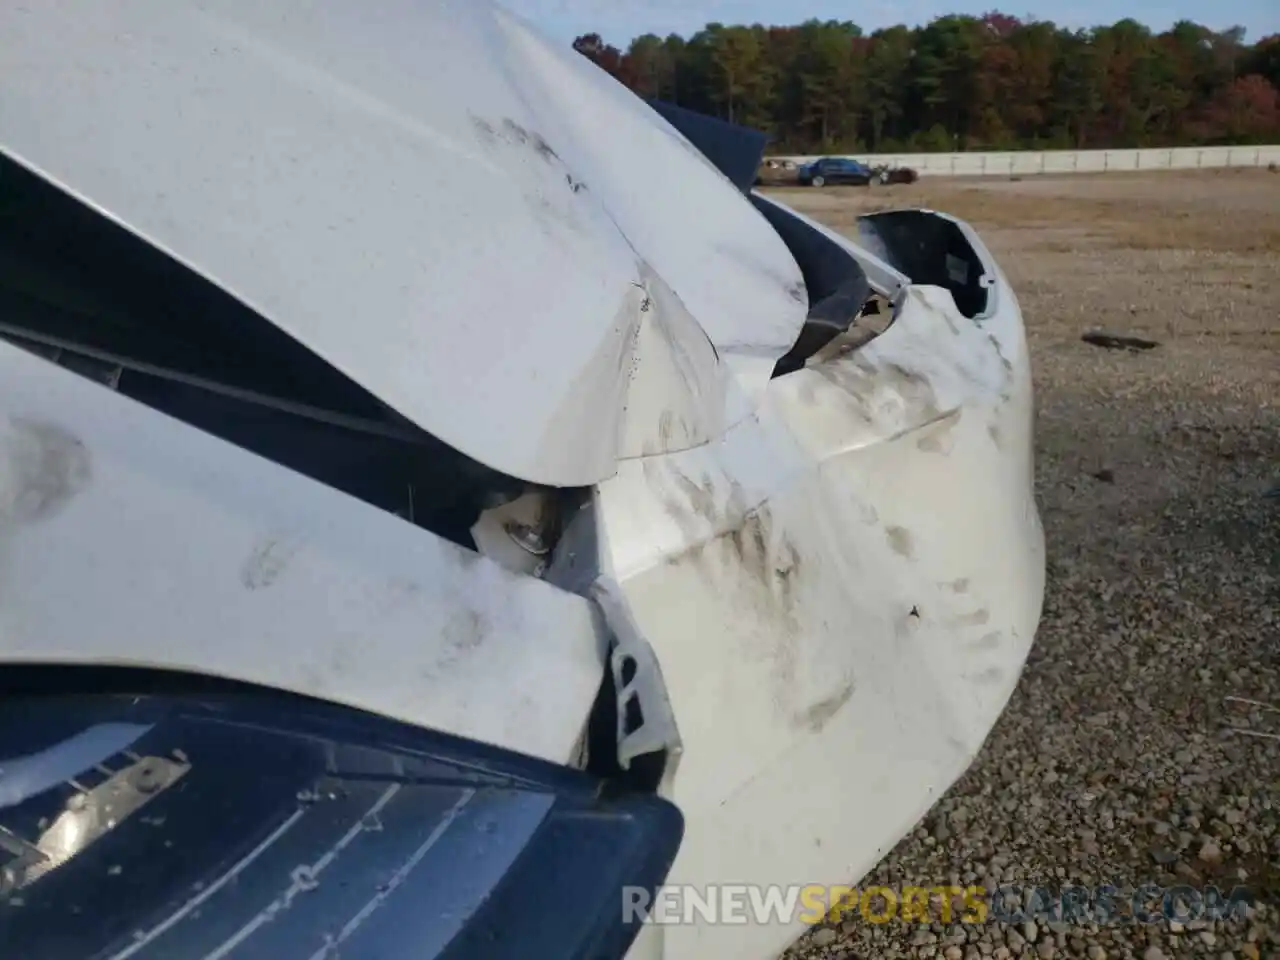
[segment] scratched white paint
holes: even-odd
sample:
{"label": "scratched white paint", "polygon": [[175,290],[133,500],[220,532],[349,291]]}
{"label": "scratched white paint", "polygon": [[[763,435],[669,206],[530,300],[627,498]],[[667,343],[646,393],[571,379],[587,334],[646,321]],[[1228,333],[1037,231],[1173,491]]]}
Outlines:
{"label": "scratched white paint", "polygon": [[663,359],[631,356],[641,319],[635,285],[660,276],[694,319],[671,350],[699,350],[714,342],[718,360],[690,367],[703,423],[689,423],[691,434],[716,433],[757,403],[774,363],[793,343],[806,311],[801,274],[781,241],[725,178],[650,108],[563,43],[546,40],[518,19],[478,0],[312,0],[306,4],[228,0],[46,0],[0,4],[0,148],[218,283],[425,429],[476,459],[508,474],[552,485],[586,485],[611,475],[625,435],[657,442],[658,423],[624,423],[654,413],[652,404],[628,405],[629,378],[618,369]]}
{"label": "scratched white paint", "polygon": [[[1031,489],[1031,387],[1018,301],[993,262],[993,312],[976,323],[960,315],[946,290],[916,285],[872,254],[843,240],[879,289],[900,303],[894,324],[874,342],[770,381],[772,362],[790,347],[805,312],[798,268],[756,211],[673,130],[578,55],[544,43],[516,19],[472,0],[240,4],[230,0],[53,0],[0,7],[0,147],[195,267],[440,438],[501,471],[554,484],[594,484],[602,571],[618,580],[640,633],[656,652],[685,751],[673,787],[688,828],[672,882],[851,882],[862,876],[969,763],[1011,692],[1038,621],[1044,578],[1043,541]],[[184,668],[297,690],[563,762],[572,755],[602,673],[602,638],[587,601],[520,574],[0,343],[0,659],[140,664]],[[797,930],[725,925],[664,929],[665,960],[764,960]]]}
{"label": "scratched white paint", "polygon": [[[978,245],[997,286],[991,314],[978,322],[962,317],[945,289],[909,285],[894,323],[878,339],[846,355],[833,343],[826,360],[771,382],[759,413],[701,449],[626,462],[596,494],[610,565],[662,667],[684,750],[672,795],[687,817],[686,835],[670,883],[852,883],[862,878],[971,762],[1014,687],[1038,623],[1044,578],[1043,538],[1031,488],[1031,384],[1018,301],[984,247]],[[773,957],[801,930],[782,926],[699,925],[662,928],[663,954],[650,938],[633,956],[675,959]],[[873,266],[874,256],[843,240],[852,254]],[[881,272],[882,286],[894,285],[891,270]]]}
{"label": "scratched white paint", "polygon": [[455,732],[560,762],[570,755],[601,679],[600,640],[589,603],[438,538],[399,519],[147,408],[7,343],[0,342],[0,500],[20,507],[0,514],[0,660],[124,664],[184,669],[316,695],[421,725]]}

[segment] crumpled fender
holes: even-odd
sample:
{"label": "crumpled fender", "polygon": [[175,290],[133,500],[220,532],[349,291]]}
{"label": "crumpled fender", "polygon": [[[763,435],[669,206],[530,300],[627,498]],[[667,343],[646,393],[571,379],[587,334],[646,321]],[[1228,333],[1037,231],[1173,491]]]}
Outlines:
{"label": "crumpled fender", "polygon": [[[1044,584],[1044,546],[1032,488],[1031,381],[1018,301],[984,247],[974,246],[993,281],[989,312],[975,319],[960,313],[948,289],[919,284],[855,243],[841,239],[896,305],[893,323],[874,341],[837,338],[804,368],[772,381],[761,409],[713,445],[624,463],[617,477],[599,485],[597,501],[609,563],[661,665],[684,754],[671,794],[685,813],[688,829],[670,884],[856,883],[969,765],[1014,688],[1038,624]],[[780,951],[801,927],[771,926],[764,945],[758,926],[694,924],[663,928],[667,960]]]}

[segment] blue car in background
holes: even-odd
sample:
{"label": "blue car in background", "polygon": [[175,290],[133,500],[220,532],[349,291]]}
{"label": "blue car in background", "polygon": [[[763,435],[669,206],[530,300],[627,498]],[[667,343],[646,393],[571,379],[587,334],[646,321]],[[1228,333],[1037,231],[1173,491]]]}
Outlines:
{"label": "blue car in background", "polygon": [[856,160],[848,158],[826,157],[817,160],[800,168],[798,172],[798,181],[800,185],[820,187],[827,185],[843,184],[864,186],[874,181],[883,182],[889,181],[884,171],[876,171]]}

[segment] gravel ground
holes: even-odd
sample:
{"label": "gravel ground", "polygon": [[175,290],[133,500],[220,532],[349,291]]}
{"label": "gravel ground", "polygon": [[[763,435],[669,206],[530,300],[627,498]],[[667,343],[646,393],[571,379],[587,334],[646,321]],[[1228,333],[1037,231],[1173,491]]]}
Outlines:
{"label": "gravel ground", "polygon": [[[1280,706],[1280,336],[1280,175],[1256,172],[952,184],[934,182],[876,190],[788,191],[786,198],[841,229],[868,207],[920,204],[955,212],[977,225],[1018,291],[1028,326],[1037,380],[1039,500],[1048,540],[1049,575],[1043,619],[1021,683],[972,768],[861,885],[1039,885],[1055,892],[1068,885],[1246,887],[1256,899],[1247,916],[1225,921],[1115,925],[1075,921],[954,926],[850,921],[814,930],[785,959],[927,957],[961,960],[1015,957],[1280,958],[1280,714],[1225,699],[1235,696]],[[1151,352],[1110,351],[1080,342],[1080,334],[1095,327],[1161,341]],[[1278,735],[1273,739],[1229,731],[1232,724]]]}

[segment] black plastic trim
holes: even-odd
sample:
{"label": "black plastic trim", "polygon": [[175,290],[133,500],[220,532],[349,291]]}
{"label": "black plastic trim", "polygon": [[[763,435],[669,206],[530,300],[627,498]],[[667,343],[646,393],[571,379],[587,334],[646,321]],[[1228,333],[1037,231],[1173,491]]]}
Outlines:
{"label": "black plastic trim", "polygon": [[846,331],[856,321],[872,292],[870,282],[858,261],[839,245],[783,208],[752,195],[752,203],[771,225],[786,245],[800,268],[807,289],[810,306],[805,323],[795,344],[777,363],[773,375],[777,377],[803,367],[806,360],[833,339]]}

